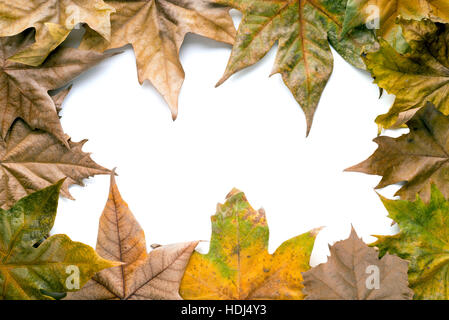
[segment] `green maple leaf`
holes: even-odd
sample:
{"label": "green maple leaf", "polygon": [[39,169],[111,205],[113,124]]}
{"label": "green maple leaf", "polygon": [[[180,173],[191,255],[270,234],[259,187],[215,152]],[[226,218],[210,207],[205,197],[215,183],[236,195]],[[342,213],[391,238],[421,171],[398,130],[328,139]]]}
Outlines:
{"label": "green maple leaf", "polygon": [[434,184],[431,188],[431,201],[427,204],[418,197],[416,201],[394,200],[382,199],[391,219],[398,223],[400,230],[399,234],[392,236],[377,236],[378,241],[372,244],[379,248],[381,257],[387,253],[393,254],[409,261],[409,283],[415,294],[414,299],[449,299],[449,202],[437,188]]}
{"label": "green maple leaf", "polygon": [[[50,293],[60,293],[77,290],[77,286],[82,287],[94,274],[103,269],[116,266],[117,263],[105,260],[98,256],[92,248],[81,243],[72,241],[65,235],[55,235],[41,242],[48,234],[53,226],[56,215],[59,193],[63,180],[56,184],[34,193],[21,199],[9,210],[0,209],[0,299],[43,299],[47,300],[55,297]],[[70,275],[80,276],[76,279],[70,279]]]}
{"label": "green maple leaf", "polygon": [[346,37],[340,38],[343,25],[346,1],[342,0],[217,0],[217,3],[235,8],[242,12],[243,16],[229,62],[223,78],[219,81],[218,86],[239,70],[255,64],[264,56],[278,40],[279,46],[273,72],[281,74],[284,81],[305,113],[309,133],[319,100],[333,69],[333,58],[329,42],[344,59],[356,67],[364,69],[365,65],[361,57],[361,52],[373,50],[377,45],[373,32],[364,28],[359,28]]}
{"label": "green maple leaf", "polygon": [[180,288],[180,295],[187,300],[202,300],[206,299],[219,300],[250,300],[265,299],[288,300],[304,300],[302,273],[310,269],[309,261],[317,234],[319,229],[312,230],[286,241],[278,247],[273,254],[268,253],[269,230],[264,210],[254,210],[251,206],[243,193],[235,188],[228,195],[225,204],[218,204],[216,214],[211,217],[212,227],[212,233],[209,254],[193,253],[187,266]]}
{"label": "green maple leaf", "polygon": [[447,47],[449,36],[449,24],[435,23],[429,20],[416,21],[412,20],[398,19],[398,24],[402,29],[404,37],[410,47],[410,51],[404,54],[400,54],[389,44],[385,40],[380,41],[381,47],[379,51],[367,54],[365,60],[368,69],[378,85],[389,93],[397,96],[394,104],[386,114],[378,116],[375,122],[382,128],[395,128],[401,126],[409,120],[419,109],[424,107],[429,102],[433,103],[437,109],[446,115],[449,115],[449,51]]}

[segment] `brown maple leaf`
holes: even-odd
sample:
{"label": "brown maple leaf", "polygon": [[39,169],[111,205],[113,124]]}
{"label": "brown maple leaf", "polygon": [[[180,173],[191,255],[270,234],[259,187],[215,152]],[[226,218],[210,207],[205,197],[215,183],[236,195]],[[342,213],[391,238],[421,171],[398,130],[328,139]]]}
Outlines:
{"label": "brown maple leaf", "polygon": [[60,48],[52,53],[46,61],[39,67],[33,67],[14,62],[8,61],[8,57],[29,44],[33,37],[33,31],[29,30],[16,36],[0,38],[0,115],[0,134],[3,139],[16,118],[23,118],[32,129],[41,129],[51,133],[61,141],[67,144],[59,119],[54,101],[48,96],[48,91],[61,87],[79,75],[87,69],[98,63],[112,54],[100,54],[95,52],[79,50],[71,48]]}
{"label": "brown maple leaf", "polygon": [[449,197],[449,185],[448,181],[449,173],[449,118],[436,109],[430,102],[421,109],[406,123],[411,132],[395,139],[384,135],[373,139],[379,146],[373,155],[361,163],[345,170],[383,176],[376,189],[401,182],[406,182],[396,194],[405,200],[415,200],[418,193],[426,203],[430,198],[431,185],[435,184],[445,197]]}
{"label": "brown maple leaf", "polygon": [[147,79],[154,85],[168,103],[174,119],[178,116],[178,97],[185,76],[179,57],[179,51],[186,34],[190,32],[219,41],[232,44],[236,33],[228,8],[216,4],[211,0],[141,0],[133,1],[120,0],[105,2],[117,11],[111,17],[112,34],[110,43],[89,28],[88,29],[80,48],[102,51],[113,48],[118,48],[129,44],[133,46],[137,60],[138,76],[141,85]]}
{"label": "brown maple leaf", "polygon": [[[68,187],[73,184],[83,185],[83,179],[98,174],[109,174],[109,170],[97,164],[91,159],[89,154],[81,150],[87,139],[80,142],[73,142],[66,135],[66,140],[68,147],[64,145],[55,137],[49,133],[39,130],[33,130],[19,118],[13,125],[5,140],[0,137],[0,208],[7,209],[24,196],[49,186],[66,177],[61,190],[61,195],[68,198],[73,199],[69,192]],[[54,98],[59,99],[67,92],[63,91]]]}
{"label": "brown maple leaf", "polygon": [[114,174],[111,174],[111,183],[109,197],[100,220],[96,252],[102,257],[109,257],[116,261],[122,261],[124,265],[108,269],[96,274],[80,291],[68,294],[67,299],[78,300],[106,300],[167,299],[181,299],[179,292],[179,286],[189,259],[198,242],[183,243],[158,247],[148,254],[146,250],[146,244],[144,232],[129,209],[127,204],[121,196],[115,182]]}
{"label": "brown maple leaf", "polygon": [[59,114],[61,112],[62,108],[62,104],[64,100],[70,91],[72,87],[71,84],[69,87],[62,90],[52,95],[51,96],[52,99],[55,105],[57,113]]}
{"label": "brown maple leaf", "polygon": [[67,37],[72,29],[76,28],[79,23],[86,23],[103,37],[108,40],[110,39],[110,14],[115,10],[100,0],[0,0],[0,37],[13,36],[18,34],[29,28],[35,29],[35,41],[17,51],[10,59],[17,62],[33,66],[37,66],[41,64],[51,52],[61,44]]}
{"label": "brown maple leaf", "polygon": [[327,262],[319,265],[304,273],[303,272],[306,300],[411,300],[414,294],[408,286],[408,262],[396,256],[388,254],[379,259],[377,250],[366,245],[357,235],[353,228],[348,239],[336,243],[330,247],[330,256]]}

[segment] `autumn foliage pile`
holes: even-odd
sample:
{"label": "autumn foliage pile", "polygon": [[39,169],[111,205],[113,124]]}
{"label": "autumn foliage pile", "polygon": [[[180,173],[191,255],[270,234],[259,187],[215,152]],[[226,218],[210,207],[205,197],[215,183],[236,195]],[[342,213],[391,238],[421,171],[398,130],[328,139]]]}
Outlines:
{"label": "autumn foliage pile", "polygon": [[[448,299],[449,187],[449,0],[443,0],[124,0],[0,0],[0,298],[5,299],[321,299]],[[212,230],[209,253],[203,254],[195,251],[198,241],[159,246],[147,251],[144,232],[121,197],[115,181],[115,172],[96,164],[82,149],[85,140],[75,143],[62,129],[59,113],[64,99],[70,89],[67,85],[84,71],[117,53],[117,49],[130,44],[135,52],[139,83],[149,80],[165,99],[175,120],[178,113],[178,98],[184,78],[179,52],[186,33],[193,33],[232,45],[229,60],[218,86],[235,73],[257,63],[277,42],[278,46],[272,73],[279,73],[305,114],[308,135],[323,91],[332,73],[333,63],[332,47],[348,63],[371,74],[380,88],[397,97],[389,112],[376,118],[379,129],[408,128],[410,132],[398,138],[379,136],[374,141],[380,146],[370,158],[346,170],[383,176],[377,188],[402,182],[398,200],[380,199],[401,231],[395,236],[381,236],[370,246],[364,243],[353,229],[349,238],[331,245],[328,262],[311,268],[309,260],[319,228],[285,241],[272,255],[268,253],[269,232],[265,212],[253,209],[241,191],[233,189],[211,218]],[[61,235],[49,235],[55,220],[59,195],[71,198],[68,187],[96,174],[109,174],[111,178],[110,194],[100,220],[96,250]],[[65,47],[64,41],[78,24],[83,24],[86,31],[78,49]],[[375,266],[380,272],[379,288],[367,285],[367,267]],[[229,14],[231,8],[239,10],[244,16],[237,31]],[[68,281],[67,270],[74,266],[79,279]]]}

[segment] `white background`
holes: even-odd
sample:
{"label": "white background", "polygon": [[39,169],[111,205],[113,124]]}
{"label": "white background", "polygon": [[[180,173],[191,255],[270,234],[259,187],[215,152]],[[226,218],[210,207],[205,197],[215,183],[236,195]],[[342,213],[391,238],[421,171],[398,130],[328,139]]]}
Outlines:
{"label": "white background", "polygon": [[[179,117],[173,123],[168,107],[149,82],[140,87],[137,78],[135,58],[130,45],[124,49],[124,53],[110,58],[75,80],[73,88],[63,105],[62,126],[74,141],[89,138],[84,150],[90,152],[97,163],[111,169],[117,167],[117,183],[123,197],[145,231],[148,245],[153,243],[166,244],[194,240],[209,240],[211,232],[210,217],[215,213],[216,203],[224,201],[228,192],[234,187],[244,191],[253,208],[265,208],[270,230],[269,251],[273,252],[283,241],[317,227],[326,226],[317,238],[310,265],[327,261],[328,245],[349,236],[351,222],[365,242],[373,242],[372,234],[392,234],[396,232],[374,188],[381,178],[357,173],[344,173],[344,169],[366,159],[378,146],[371,140],[377,136],[376,116],[387,111],[395,98],[386,94],[379,100],[379,90],[368,73],[356,69],[347,63],[334,51],[334,71],[321,99],[309,138],[305,138],[306,126],[304,114],[279,75],[269,76],[275,58],[276,47],[258,64],[233,76],[219,88],[214,88],[224,71],[231,50],[230,46],[194,35],[188,35],[179,55],[187,75],[179,100]],[[109,187],[109,176],[97,176],[87,180],[85,187],[73,186],[70,190],[76,201],[61,199],[53,233],[66,233],[73,239],[95,247],[99,219],[107,199]],[[390,198],[398,186],[379,191]],[[205,241],[199,250],[206,253],[209,246]],[[233,10],[236,26],[241,16]],[[81,36],[79,31],[72,36],[72,42]],[[398,137],[399,132],[387,132]]]}

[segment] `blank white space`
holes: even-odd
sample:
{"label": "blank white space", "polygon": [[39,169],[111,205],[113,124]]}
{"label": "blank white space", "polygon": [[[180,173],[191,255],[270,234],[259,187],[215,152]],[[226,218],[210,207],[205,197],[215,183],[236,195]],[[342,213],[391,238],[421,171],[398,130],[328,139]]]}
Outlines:
{"label": "blank white space", "polygon": [[[229,46],[189,34],[181,50],[181,60],[187,76],[180,96],[178,119],[173,123],[167,104],[148,82],[142,87],[138,84],[134,53],[130,47],[125,48],[123,53],[106,60],[77,79],[63,106],[62,123],[64,130],[76,141],[89,138],[85,148],[96,162],[111,169],[117,167],[117,182],[122,195],[145,231],[148,245],[152,243],[166,244],[194,240],[209,240],[211,232],[210,217],[215,213],[216,203],[224,201],[227,193],[234,187],[244,191],[254,208],[262,207],[266,210],[270,231],[270,252],[274,251],[283,241],[316,227],[325,226],[317,239],[311,261],[312,265],[326,261],[328,244],[348,237],[351,223],[366,242],[374,241],[372,234],[391,234],[396,232],[374,188],[380,178],[356,173],[344,173],[344,169],[367,158],[377,147],[371,140],[377,136],[376,116],[387,111],[395,98],[387,95],[378,100],[379,90],[368,73],[360,71],[348,64],[334,51],[334,71],[320,102],[310,136],[305,138],[306,125],[303,113],[278,74],[269,78],[277,48],[272,49],[262,61],[232,77],[219,88],[213,88],[224,71],[231,50]],[[76,186],[69,189],[77,201],[61,200],[53,233],[67,233],[72,239],[95,246],[99,219],[108,196],[109,176],[98,176],[87,180],[85,188]],[[381,192],[392,197],[397,186]],[[208,251],[206,242],[201,251]],[[234,13],[236,24],[240,18]]]}

